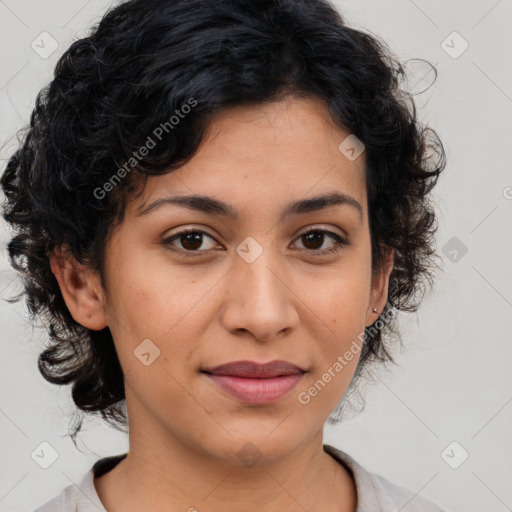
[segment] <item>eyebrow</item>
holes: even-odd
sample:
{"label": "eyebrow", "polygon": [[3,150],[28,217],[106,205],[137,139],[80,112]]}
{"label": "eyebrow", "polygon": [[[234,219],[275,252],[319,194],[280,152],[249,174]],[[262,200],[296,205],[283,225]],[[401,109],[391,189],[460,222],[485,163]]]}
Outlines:
{"label": "eyebrow", "polygon": [[[136,216],[143,216],[165,205],[176,205],[208,214],[213,214],[235,219],[239,219],[239,213],[230,205],[212,197],[200,195],[177,195],[157,199],[148,205],[143,204],[138,209]],[[283,211],[280,218],[280,222],[292,215],[303,214],[320,210],[329,207],[342,205],[346,205],[355,209],[358,213],[360,221],[362,221],[363,215],[363,209],[360,203],[354,198],[344,193],[336,191],[300,200],[295,202],[288,204]]]}

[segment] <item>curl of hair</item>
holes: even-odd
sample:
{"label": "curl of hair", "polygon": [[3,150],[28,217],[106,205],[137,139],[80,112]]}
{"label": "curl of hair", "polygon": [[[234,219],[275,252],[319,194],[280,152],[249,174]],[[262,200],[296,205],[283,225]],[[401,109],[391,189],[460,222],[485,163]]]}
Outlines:
{"label": "curl of hair", "polygon": [[[381,317],[392,311],[416,311],[427,282],[431,284],[435,258],[434,241],[437,220],[428,196],[445,165],[444,149],[435,131],[419,123],[411,95],[398,87],[405,70],[384,43],[371,35],[347,26],[336,8],[325,0],[131,0],[110,9],[87,36],[74,42],[58,61],[52,81],[39,92],[31,117],[18,149],[9,159],[0,183],[6,198],[3,216],[15,231],[8,245],[9,261],[22,277],[25,295],[31,316],[44,318],[51,344],[40,354],[38,365],[43,378],[58,385],[72,384],[72,397],[79,411],[98,413],[116,428],[127,424],[123,374],[108,327],[98,332],[78,324],[69,312],[50,267],[49,256],[58,247],[66,247],[76,260],[99,272],[104,284],[104,256],[110,233],[123,221],[127,201],[135,197],[146,177],[174,171],[194,156],[214,115],[231,106],[277,101],[292,96],[324,99],[335,122],[364,142],[373,270],[380,267],[386,245],[396,250],[387,303]],[[393,362],[382,333],[396,333],[392,320],[378,330],[367,328],[358,367],[350,389],[371,361]],[[157,126],[167,126],[154,148],[140,158],[127,177],[113,182],[114,173],[133,158],[133,152],[145,145]],[[169,118],[193,99],[196,105],[171,128]],[[115,186],[109,194],[97,193],[109,181]],[[72,435],[73,441],[81,425],[81,420]]]}

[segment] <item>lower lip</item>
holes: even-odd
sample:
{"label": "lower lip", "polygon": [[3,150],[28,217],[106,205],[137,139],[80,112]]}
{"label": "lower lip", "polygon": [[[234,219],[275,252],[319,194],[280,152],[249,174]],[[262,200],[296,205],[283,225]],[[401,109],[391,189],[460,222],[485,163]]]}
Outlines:
{"label": "lower lip", "polygon": [[254,405],[267,404],[279,400],[291,392],[303,375],[303,373],[289,375],[271,378],[245,378],[232,376],[205,374],[222,389],[235,398],[246,403]]}

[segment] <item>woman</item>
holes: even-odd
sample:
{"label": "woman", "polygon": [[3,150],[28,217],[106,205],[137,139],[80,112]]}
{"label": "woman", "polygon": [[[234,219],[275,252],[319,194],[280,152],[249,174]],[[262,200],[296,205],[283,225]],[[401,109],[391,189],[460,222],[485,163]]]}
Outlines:
{"label": "woman", "polygon": [[325,0],[222,1],[196,0],[131,0],[108,11],[89,36],[74,42],[57,63],[54,80],[38,96],[30,127],[20,149],[10,159],[1,181],[6,198],[4,216],[16,232],[8,247],[12,265],[22,273],[31,314],[46,318],[51,343],[39,357],[39,370],[48,382],[72,385],[72,395],[78,410],[98,414],[117,427],[129,427],[129,453],[100,459],[82,480],[39,508],[37,512],[72,511],[297,511],[440,511],[435,504],[368,471],[343,451],[322,443],[323,425],[334,409],[373,365],[394,362],[384,343],[393,332],[395,311],[415,311],[420,301],[415,297],[434,267],[435,215],[428,196],[445,164],[443,147],[435,132],[420,125],[409,96],[398,88],[403,69],[378,39],[346,26],[338,12]]}

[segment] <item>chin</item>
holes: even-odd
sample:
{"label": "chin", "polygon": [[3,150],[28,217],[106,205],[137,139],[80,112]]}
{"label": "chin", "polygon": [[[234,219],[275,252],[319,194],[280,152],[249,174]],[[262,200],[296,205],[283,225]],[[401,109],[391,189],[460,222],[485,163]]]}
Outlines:
{"label": "chin", "polygon": [[305,441],[301,439],[294,440],[285,435],[281,436],[269,434],[273,429],[269,429],[264,435],[259,436],[249,432],[237,435],[224,440],[224,445],[210,448],[207,451],[231,465],[251,467],[255,465],[272,464],[292,453],[302,445]]}

